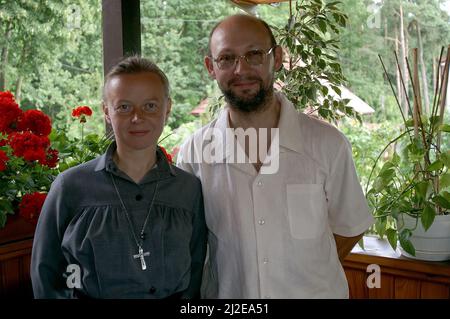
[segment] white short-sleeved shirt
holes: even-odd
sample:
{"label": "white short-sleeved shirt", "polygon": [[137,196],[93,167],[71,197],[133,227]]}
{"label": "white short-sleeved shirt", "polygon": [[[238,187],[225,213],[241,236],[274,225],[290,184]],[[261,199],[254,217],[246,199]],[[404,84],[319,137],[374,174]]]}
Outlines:
{"label": "white short-sleeved shirt", "polygon": [[356,174],[349,141],[337,129],[326,123],[297,112],[291,102],[279,92],[275,94],[281,105],[279,128],[279,152],[273,152],[267,159],[278,157],[278,171],[273,174],[258,173],[251,163],[228,163],[226,151],[223,163],[196,163],[191,158],[193,148],[197,151],[204,145],[205,133],[208,129],[213,128],[224,131],[229,127],[228,110],[224,109],[217,119],[198,131],[181,147],[177,165],[200,178],[204,195],[206,220],[209,231],[209,259],[205,269],[203,297],[208,298],[348,298],[348,287],[344,271],[339,261],[333,234],[349,237],[361,234],[371,226],[373,221]]}

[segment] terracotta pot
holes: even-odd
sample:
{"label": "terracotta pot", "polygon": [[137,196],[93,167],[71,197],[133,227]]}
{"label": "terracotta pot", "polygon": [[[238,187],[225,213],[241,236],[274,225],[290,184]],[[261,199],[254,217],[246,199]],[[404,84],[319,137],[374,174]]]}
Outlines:
{"label": "terracotta pot", "polygon": [[8,243],[33,238],[36,226],[36,225],[28,221],[16,214],[13,215],[8,215],[7,221],[5,227],[0,229],[0,245]]}

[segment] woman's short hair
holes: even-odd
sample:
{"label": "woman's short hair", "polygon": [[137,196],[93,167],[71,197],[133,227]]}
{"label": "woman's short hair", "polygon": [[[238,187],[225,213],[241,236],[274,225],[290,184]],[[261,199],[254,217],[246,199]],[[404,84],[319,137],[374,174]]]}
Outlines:
{"label": "woman's short hair", "polygon": [[136,55],[127,57],[122,60],[118,63],[112,67],[105,77],[103,91],[103,99],[105,99],[105,89],[107,84],[110,79],[116,76],[124,74],[134,74],[146,72],[153,73],[157,75],[161,80],[164,87],[165,92],[164,92],[167,98],[170,96],[170,91],[169,82],[167,77],[163,71],[153,62],[148,59]]}

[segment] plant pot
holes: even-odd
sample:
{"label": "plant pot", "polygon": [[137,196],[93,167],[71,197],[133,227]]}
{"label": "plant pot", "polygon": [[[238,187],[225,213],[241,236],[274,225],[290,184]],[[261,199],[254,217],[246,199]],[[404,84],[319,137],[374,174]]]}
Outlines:
{"label": "plant pot", "polygon": [[13,215],[8,215],[8,218],[4,228],[0,228],[0,245],[8,243],[33,238],[36,226],[36,225],[31,222],[24,219],[18,213]]}
{"label": "plant pot", "polygon": [[409,216],[410,215],[404,215],[404,224],[403,228],[413,229],[411,238],[410,239],[415,248],[416,256],[413,256],[404,251],[400,245],[399,246],[402,255],[413,259],[429,261],[441,261],[450,260],[450,215],[437,215],[433,223],[427,231],[425,231],[419,218],[416,229],[414,229],[416,225],[416,219]]}

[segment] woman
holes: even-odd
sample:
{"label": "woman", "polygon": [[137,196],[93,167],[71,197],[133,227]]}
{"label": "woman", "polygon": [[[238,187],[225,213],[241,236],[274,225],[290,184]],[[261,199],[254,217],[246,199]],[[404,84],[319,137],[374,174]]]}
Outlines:
{"label": "woman", "polygon": [[197,178],[171,165],[157,143],[171,109],[168,80],[164,73],[153,63],[140,57],[129,57],[113,67],[105,79],[103,94],[103,108],[106,120],[113,128],[115,140],[102,156],[61,173],[53,183],[43,207],[36,230],[32,253],[31,276],[35,298],[194,298],[199,296],[203,265],[206,251],[206,231],[200,182]]}

